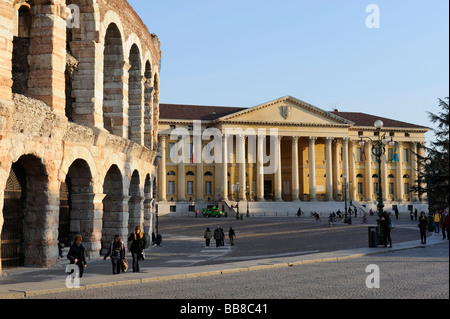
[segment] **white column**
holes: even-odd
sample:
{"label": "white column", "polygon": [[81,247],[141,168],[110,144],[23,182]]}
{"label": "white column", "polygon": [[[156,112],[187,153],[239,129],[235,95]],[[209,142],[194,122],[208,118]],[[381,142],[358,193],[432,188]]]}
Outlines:
{"label": "white column", "polygon": [[310,165],[309,173],[309,177],[310,183],[309,187],[310,193],[310,201],[315,201],[316,199],[316,187],[315,166],[315,142],[317,138],[318,137],[310,137],[309,142],[309,167]]}
{"label": "white column", "polygon": [[333,145],[334,143],[333,167],[333,182],[334,196],[336,197],[341,192],[338,185],[340,185],[339,180],[340,182],[340,161],[339,152],[340,150],[339,145],[339,141],[335,138]]}
{"label": "white column", "polygon": [[396,164],[396,169],[397,189],[397,200],[400,202],[404,201],[403,200],[404,189],[403,188],[403,175],[402,171],[403,167],[402,160],[403,162],[403,142],[397,142],[397,147],[398,161]]}
{"label": "white column", "polygon": [[199,201],[203,201],[204,199],[203,182],[203,170],[202,149],[202,140],[201,136],[194,136],[195,141],[194,146],[195,147],[196,147],[194,155],[195,156],[194,160],[197,162],[196,167],[196,200]]}
{"label": "white column", "polygon": [[240,179],[239,192],[239,200],[241,201],[245,201],[246,199],[246,170],[245,149],[245,141],[246,137],[243,135],[239,135],[237,139],[238,149],[237,154],[238,158],[237,161],[239,164]]}
{"label": "white column", "polygon": [[373,191],[372,170],[372,143],[366,142],[364,148],[365,146],[365,152],[366,156],[365,163],[366,186],[366,201],[371,202],[373,199]]}
{"label": "white column", "polygon": [[354,200],[353,201],[357,199],[356,195],[357,183],[355,166],[356,162],[356,145],[357,141],[353,140],[351,141],[350,142],[350,153],[349,162],[350,170],[350,174],[347,179],[349,184],[349,196],[350,200]]}
{"label": "white column", "polygon": [[257,160],[257,200],[260,201],[264,201],[264,170],[263,163],[264,159],[263,155],[264,147],[265,140],[266,142],[265,136],[258,136],[258,148],[257,153],[258,151]]}
{"label": "white column", "polygon": [[326,140],[326,188],[327,200],[332,202],[333,198],[333,169],[332,148],[332,141],[335,139],[331,137],[327,137]]}
{"label": "white column", "polygon": [[[349,138],[344,138],[342,144],[343,142],[343,148],[342,152],[343,158],[343,178],[346,179],[347,182],[349,182],[349,167],[348,150],[348,146]],[[346,200],[347,199],[348,201],[349,197],[349,193],[347,192]],[[344,186],[343,184],[343,192],[344,190],[345,184]]]}
{"label": "white column", "polygon": [[177,173],[178,181],[178,189],[177,200],[180,201],[185,201],[186,197],[185,196],[186,193],[185,188],[185,162],[187,159],[187,150],[185,147],[185,155],[178,165],[178,175]]}
{"label": "white column", "polygon": [[275,200],[278,201],[282,201],[282,182],[281,161],[281,141],[282,137],[281,136],[277,136],[275,140],[276,142],[275,149],[276,147],[276,155],[275,153],[276,158],[277,168],[275,174],[275,181],[276,179],[275,186]]}
{"label": "white column", "polygon": [[224,134],[222,137],[222,186],[223,190],[222,195],[222,200],[227,201],[228,201],[228,146],[228,136]]}
{"label": "white column", "polygon": [[166,172],[166,136],[160,136],[161,157],[160,166],[160,190],[159,199],[162,203],[163,202],[167,201],[167,195],[166,186],[167,188],[166,177],[167,173]]}
{"label": "white column", "polygon": [[298,144],[299,137],[295,136],[293,137],[292,138],[292,198],[295,202],[299,201],[299,163]]}

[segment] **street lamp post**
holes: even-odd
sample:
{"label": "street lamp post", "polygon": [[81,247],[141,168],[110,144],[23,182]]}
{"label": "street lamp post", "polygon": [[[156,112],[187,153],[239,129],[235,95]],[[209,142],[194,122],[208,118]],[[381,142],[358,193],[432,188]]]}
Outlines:
{"label": "street lamp post", "polygon": [[345,175],[343,178],[344,197],[345,206],[344,217],[344,223],[349,223],[348,214],[347,197],[347,189],[348,185],[347,182],[347,178]]}
{"label": "street lamp post", "polygon": [[[378,179],[377,202],[377,212],[378,218],[377,222],[378,226],[378,239],[380,244],[384,239],[383,234],[380,226],[380,222],[382,215],[384,211],[383,194],[382,185],[381,171],[382,157],[386,153],[385,146],[388,142],[385,132],[382,136],[381,131],[384,125],[381,120],[377,120],[374,125],[378,133],[378,139],[375,144],[371,138],[367,137],[361,137],[360,145],[362,146],[366,145],[362,138],[368,138],[372,143],[372,154],[376,157],[378,165]],[[394,147],[395,143],[391,137],[390,145]]]}
{"label": "street lamp post", "polygon": [[247,218],[250,217],[249,212],[249,203],[250,197],[249,186],[247,186],[246,196],[247,198]]}

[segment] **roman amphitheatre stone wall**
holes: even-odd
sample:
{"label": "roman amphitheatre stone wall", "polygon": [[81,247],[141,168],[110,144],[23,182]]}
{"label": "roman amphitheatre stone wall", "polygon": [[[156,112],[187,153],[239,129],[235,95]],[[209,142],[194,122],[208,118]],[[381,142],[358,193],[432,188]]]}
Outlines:
{"label": "roman amphitheatre stone wall", "polygon": [[103,252],[116,233],[125,238],[136,225],[140,225],[147,233],[151,233],[153,212],[152,207],[153,185],[156,174],[155,165],[158,147],[157,132],[159,118],[159,64],[161,57],[159,37],[151,33],[125,0],[0,0],[0,200],[1,264],[4,268],[30,265],[49,266],[58,259],[57,241],[69,243],[75,234],[81,234],[89,258],[97,258]]}

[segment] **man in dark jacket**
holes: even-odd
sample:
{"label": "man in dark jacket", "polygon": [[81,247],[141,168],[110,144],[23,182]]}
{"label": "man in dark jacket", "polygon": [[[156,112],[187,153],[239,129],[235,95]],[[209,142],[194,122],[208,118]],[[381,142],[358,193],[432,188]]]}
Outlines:
{"label": "man in dark jacket", "polygon": [[66,257],[70,260],[70,264],[75,264],[78,266],[79,270],[79,278],[82,278],[84,270],[85,269],[87,265],[84,246],[81,244],[82,240],[82,236],[80,235],[76,235],[74,239],[74,241]]}
{"label": "man in dark jacket", "polygon": [[213,234],[215,241],[216,239],[216,247],[220,247],[222,244],[223,237],[223,233],[218,226],[214,232],[214,236]]}

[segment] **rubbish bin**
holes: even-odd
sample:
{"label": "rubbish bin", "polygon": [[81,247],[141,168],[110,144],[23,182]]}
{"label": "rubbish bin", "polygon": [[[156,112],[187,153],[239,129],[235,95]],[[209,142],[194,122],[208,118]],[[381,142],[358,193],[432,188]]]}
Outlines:
{"label": "rubbish bin", "polygon": [[378,240],[377,227],[375,226],[370,226],[369,228],[368,226],[369,244],[369,248],[374,248],[378,247]]}

